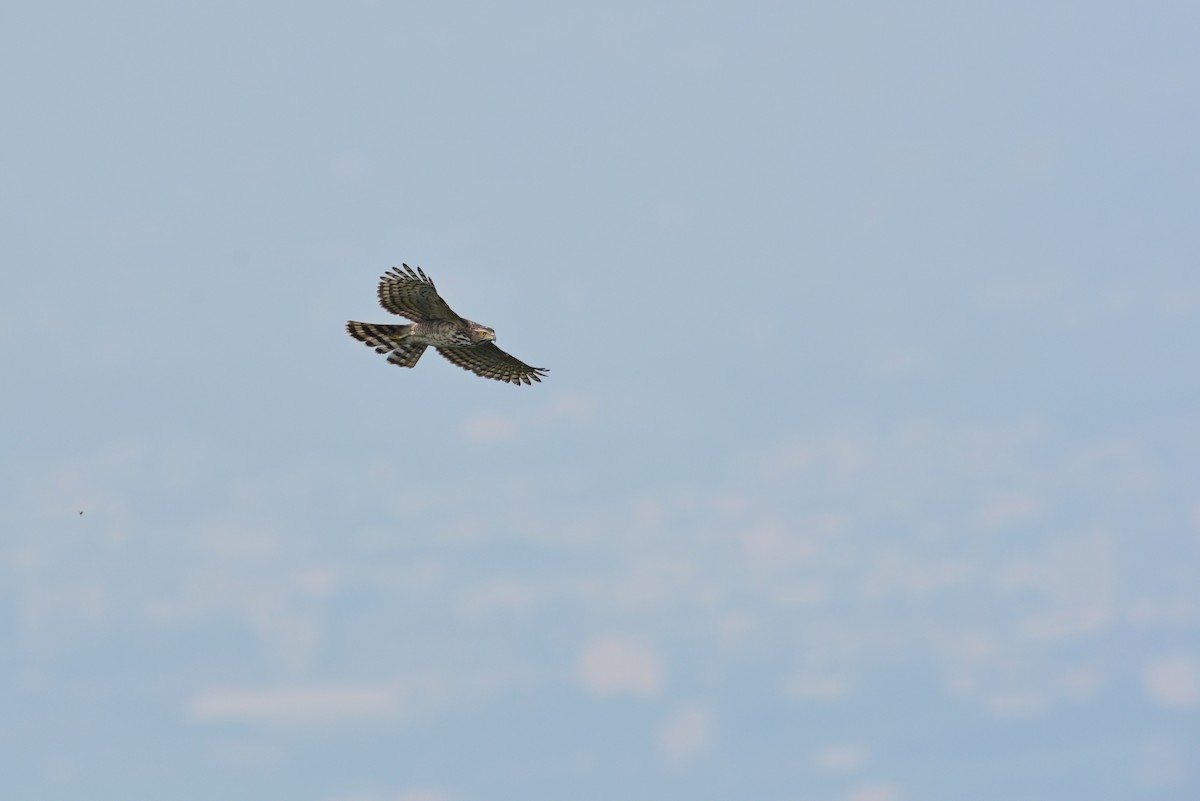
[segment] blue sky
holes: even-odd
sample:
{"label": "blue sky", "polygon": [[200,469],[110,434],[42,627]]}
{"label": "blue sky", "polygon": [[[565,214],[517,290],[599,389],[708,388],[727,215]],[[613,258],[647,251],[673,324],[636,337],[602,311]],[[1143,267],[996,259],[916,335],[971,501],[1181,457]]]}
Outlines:
{"label": "blue sky", "polygon": [[[0,338],[7,388],[0,400],[0,772],[12,797],[431,801],[744,798],[819,801],[1195,799],[1200,793],[1200,312],[1199,11],[1187,4],[1045,3],[651,4],[119,3],[11,6],[0,20],[3,291]],[[345,320],[387,321],[374,299],[378,275],[402,262],[424,266],[457,312],[496,328],[500,346],[551,372],[544,384],[518,388],[477,379],[433,355],[402,371],[344,335]]]}

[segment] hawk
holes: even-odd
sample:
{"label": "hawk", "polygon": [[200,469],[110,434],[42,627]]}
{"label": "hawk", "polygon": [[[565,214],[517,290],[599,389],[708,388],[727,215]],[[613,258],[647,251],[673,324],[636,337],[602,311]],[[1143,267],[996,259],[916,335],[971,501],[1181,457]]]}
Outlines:
{"label": "hawk", "polygon": [[432,346],[450,362],[483,377],[518,385],[541,381],[547,370],[529,366],[495,346],[495,330],[457,315],[438,294],[434,284],[419,266],[416,270],[403,263],[403,269],[393,268],[381,277],[378,292],[379,302],[385,310],[411,320],[411,324],[377,324],[348,321],[347,330],[350,335],[380,353],[388,353],[388,362],[399,366],[413,368],[428,346]]}

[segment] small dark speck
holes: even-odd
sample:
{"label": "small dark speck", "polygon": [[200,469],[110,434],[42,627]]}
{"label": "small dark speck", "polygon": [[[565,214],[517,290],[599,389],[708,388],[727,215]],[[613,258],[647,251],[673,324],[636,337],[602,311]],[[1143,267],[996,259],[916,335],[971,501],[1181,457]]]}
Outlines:
{"label": "small dark speck", "polygon": [[84,514],[83,511],[80,511],[79,514],[81,516]]}

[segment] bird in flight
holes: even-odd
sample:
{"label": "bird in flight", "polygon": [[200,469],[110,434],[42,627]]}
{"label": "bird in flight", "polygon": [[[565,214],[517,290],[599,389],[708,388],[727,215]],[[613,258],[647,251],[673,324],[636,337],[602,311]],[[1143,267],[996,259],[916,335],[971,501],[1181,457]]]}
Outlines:
{"label": "bird in flight", "polygon": [[388,362],[403,367],[413,368],[428,346],[432,346],[450,362],[483,377],[514,384],[540,382],[547,370],[530,366],[495,346],[495,330],[457,315],[438,294],[434,284],[419,267],[415,271],[405,263],[403,269],[393,268],[381,277],[378,292],[379,301],[385,310],[413,321],[409,324],[378,324],[349,321],[346,328],[350,335],[380,353],[388,353]]}

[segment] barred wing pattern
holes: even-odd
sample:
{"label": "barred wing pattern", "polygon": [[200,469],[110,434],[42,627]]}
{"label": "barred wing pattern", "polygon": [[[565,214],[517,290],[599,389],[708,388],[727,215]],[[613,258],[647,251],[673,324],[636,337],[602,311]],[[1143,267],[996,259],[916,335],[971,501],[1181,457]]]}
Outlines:
{"label": "barred wing pattern", "polygon": [[516,385],[540,383],[548,370],[530,366],[501,350],[494,344],[495,331],[489,327],[463,318],[456,314],[438,294],[433,282],[419,266],[416,270],[405,264],[400,268],[393,268],[381,277],[378,292],[380,304],[388,311],[411,320],[410,324],[379,324],[348,321],[346,330],[355,339],[383,354],[387,352],[389,363],[404,367],[413,367],[428,347],[433,347],[450,362],[479,376]]}
{"label": "barred wing pattern", "polygon": [[397,366],[413,368],[428,346],[421,344],[403,346],[398,348],[389,353],[386,361]]}
{"label": "barred wing pattern", "polygon": [[479,376],[518,385],[522,383],[529,385],[533,381],[539,382],[548,371],[542,368],[533,368],[500,349],[491,341],[471,347],[465,348],[438,348],[438,353],[454,364]]}
{"label": "barred wing pattern", "polygon": [[403,263],[402,268],[393,268],[381,277],[378,289],[378,295],[381,306],[386,310],[416,322],[432,320],[452,320],[459,321],[463,319],[453,311],[437,292],[434,284],[419,266],[416,270]]}
{"label": "barred wing pattern", "polygon": [[347,331],[355,339],[375,349],[378,354],[388,353],[387,362],[404,367],[413,367],[427,348],[426,344],[407,343],[404,338],[413,327],[412,325],[378,324],[350,321],[347,325]]}

